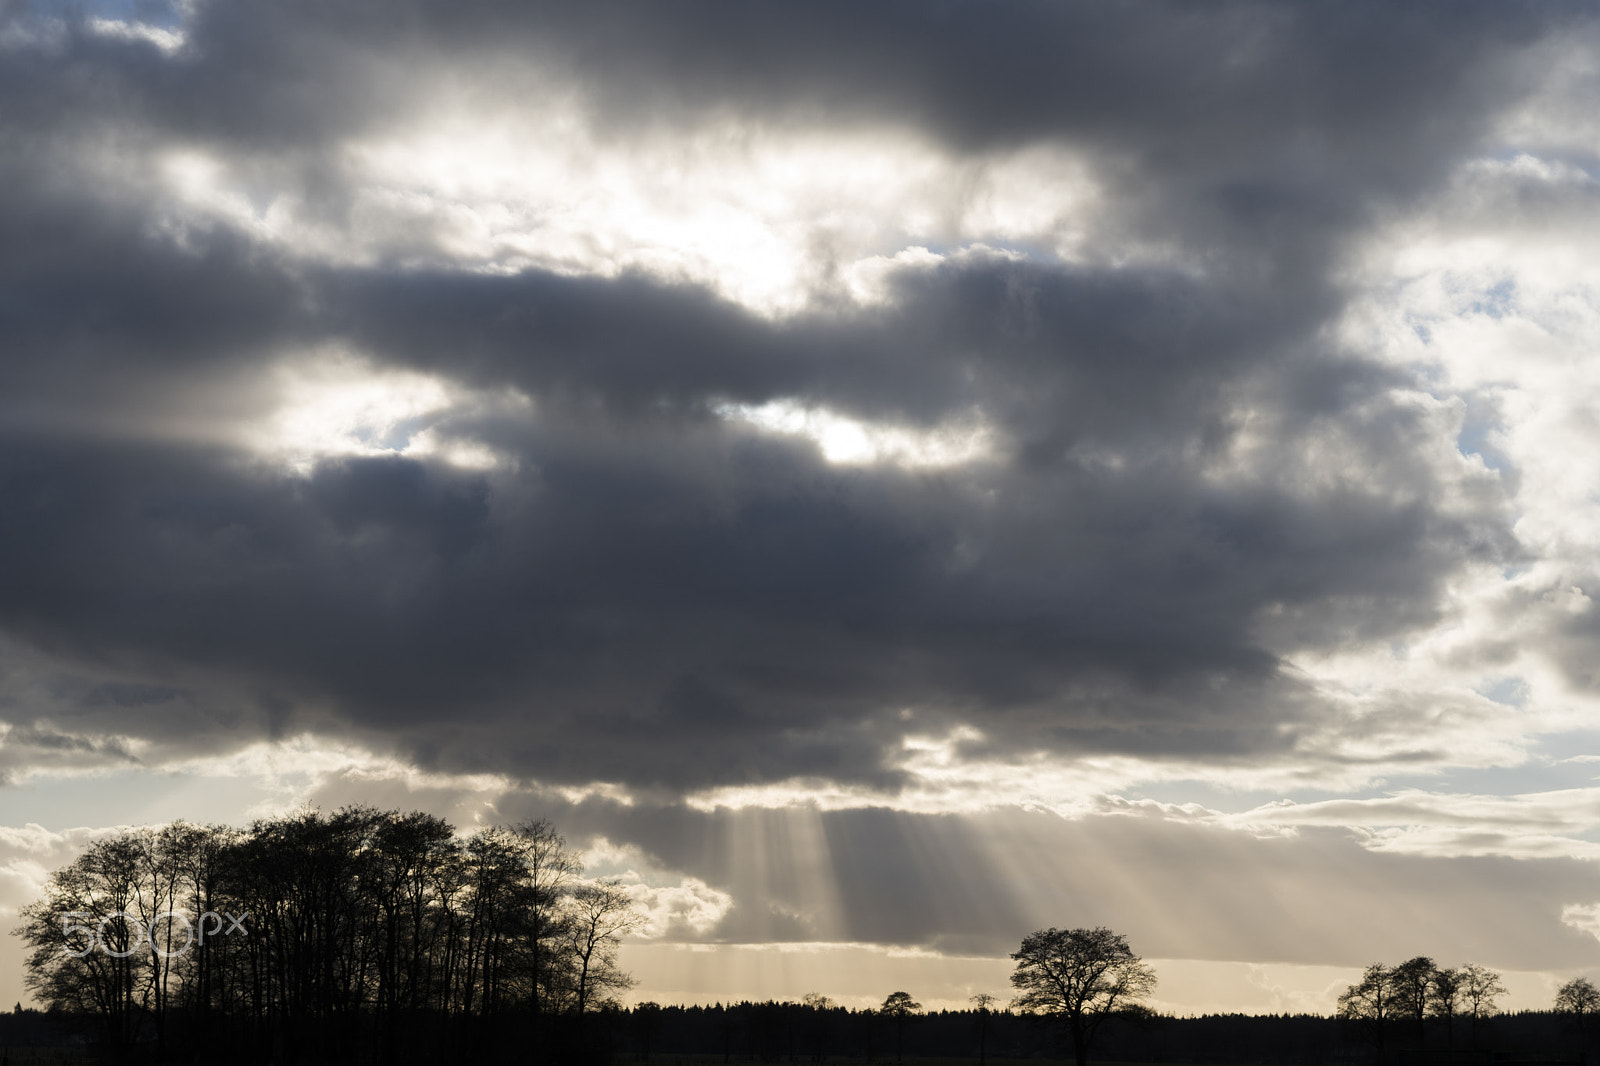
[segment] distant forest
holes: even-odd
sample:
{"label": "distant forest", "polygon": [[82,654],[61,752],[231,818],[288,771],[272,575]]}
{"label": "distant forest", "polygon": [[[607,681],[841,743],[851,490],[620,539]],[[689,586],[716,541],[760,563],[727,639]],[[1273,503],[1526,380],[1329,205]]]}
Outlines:
{"label": "distant forest", "polygon": [[574,853],[547,821],[482,829],[464,838],[438,817],[361,808],[289,814],[241,829],[180,823],[103,837],[50,877],[43,897],[22,911],[28,987],[47,1010],[0,1013],[0,1048],[55,1045],[114,1060],[358,1064],[661,1062],[834,1062],[1064,1060],[1250,1063],[1488,1063],[1496,1052],[1556,1059],[1593,1048],[1600,993],[1582,979],[1565,986],[1554,1011],[1498,1014],[1499,979],[1481,966],[1442,970],[1426,958],[1371,968],[1340,998],[1336,1015],[1164,1017],[1141,1004],[1157,980],[1120,935],[1102,928],[1037,930],[1020,943],[1010,1009],[992,996],[978,996],[971,1010],[925,1012],[908,991],[892,991],[877,1009],[844,1009],[818,993],[801,1001],[696,1006],[620,1005],[631,980],[617,967],[617,946],[642,921],[622,885],[586,878]]}
{"label": "distant forest", "polygon": [[[592,1063],[713,1066],[717,1063],[896,1063],[895,1020],[877,1010],[856,1010],[794,1002],[744,1002],[723,1005],[608,1007],[591,1015],[586,1047],[560,1046],[549,1032],[541,1043],[532,1042],[527,1017],[478,1030],[434,1019],[438,1031],[426,1040],[395,1044],[350,1045],[348,1057],[295,1059],[263,1047],[217,1043],[182,1054],[169,1047],[170,1060],[188,1062],[494,1063]],[[1402,1038],[1380,1056],[1362,1034],[1334,1017],[1314,1015],[1213,1015],[1189,1018],[1155,1015],[1109,1022],[1094,1053],[1094,1062],[1219,1064],[1281,1066],[1389,1063],[1398,1066],[1492,1066],[1496,1064],[1577,1062],[1586,1047],[1590,1065],[1596,1061],[1593,1033],[1587,1041],[1573,1018],[1555,1011],[1500,1014],[1486,1027],[1475,1050],[1463,1041],[1449,1051],[1438,1033],[1420,1055]],[[903,1027],[904,1061],[1064,1063],[1073,1058],[1063,1033],[1051,1020],[1010,1011],[928,1011]],[[12,1066],[28,1061],[16,1049],[57,1045],[84,1061],[106,1057],[160,1061],[152,1043],[105,1056],[112,1049],[83,1045],[86,1018],[20,1009],[13,1014],[0,1013],[0,1046],[9,1049]],[[497,1047],[487,1038],[497,1031]]]}

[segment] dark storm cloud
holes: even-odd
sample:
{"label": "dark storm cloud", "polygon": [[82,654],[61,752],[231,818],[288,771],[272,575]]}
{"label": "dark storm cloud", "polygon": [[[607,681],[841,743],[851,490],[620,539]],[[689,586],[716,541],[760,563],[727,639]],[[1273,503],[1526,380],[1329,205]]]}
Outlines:
{"label": "dark storm cloud", "polygon": [[764,121],[912,125],[965,152],[1059,138],[1095,149],[1133,166],[1125,193],[1137,196],[1149,182],[1177,201],[1139,203],[1160,225],[1209,227],[1207,238],[1231,242],[1252,228],[1258,241],[1349,220],[1352,207],[1375,195],[1403,193],[1432,178],[1515,86],[1519,49],[1546,34],[1581,29],[1583,5],[1506,3],[1180,4],[834,2],[793,5],[706,0],[644,5],[621,0],[532,3],[346,3],[213,3],[196,5],[186,24],[188,47],[168,60],[153,45],[88,34],[74,17],[46,32],[55,5],[12,5],[8,21],[52,40],[49,49],[12,49],[0,78],[12,128],[48,138],[69,127],[136,127],[189,142],[264,149],[304,161],[337,205],[338,164],[324,152],[341,135],[383,126],[429,100],[442,71],[453,88],[474,86],[464,69],[488,80],[483,104],[512,92],[536,105],[552,71],[581,92],[622,137],[662,121],[690,126],[710,115],[736,113]]}
{"label": "dark storm cloud", "polygon": [[[1271,4],[1093,3],[827,2],[802,5],[705,0],[643,5],[623,0],[529,3],[510,9],[495,3],[304,2],[197,4],[187,24],[191,45],[175,62],[164,62],[152,46],[68,33],[56,51],[11,65],[10,88],[47,110],[40,80],[79,90],[56,107],[77,108],[87,101],[138,109],[150,123],[295,144],[387,111],[407,79],[378,76],[425,61],[489,63],[496,74],[552,64],[587,86],[606,110],[657,119],[726,108],[780,116],[913,123],[970,148],[1066,134],[1176,163],[1332,146],[1368,146],[1349,166],[1369,173],[1406,174],[1433,156],[1496,99],[1503,71],[1485,69],[1542,33],[1577,23],[1584,5],[1479,2]],[[23,25],[67,11],[54,4],[16,4],[8,14]],[[1268,146],[1266,132],[1301,133],[1303,144]],[[62,50],[82,64],[59,63]]]}
{"label": "dark storm cloud", "polygon": [[[0,140],[0,307],[0,420],[33,425],[47,436],[67,426],[90,435],[148,419],[199,378],[226,378],[251,360],[296,340],[296,309],[304,298],[290,273],[242,236],[217,227],[181,244],[116,189],[95,188],[97,178],[76,171],[48,144],[13,135]],[[249,398],[232,401],[215,392],[209,400],[235,407]]]}
{"label": "dark storm cloud", "polygon": [[[905,733],[975,722],[994,753],[1041,749],[1239,757],[1284,749],[1323,713],[1259,635],[1270,611],[1283,619],[1278,648],[1394,633],[1432,618],[1439,586],[1463,561],[1506,555],[1510,538],[1494,497],[1462,505],[1415,452],[1428,429],[1385,394],[1395,377],[1324,339],[1344,294],[1323,272],[1367,201],[1415,193],[1478,137],[1489,105],[1508,96],[1515,49],[1551,27],[1561,8],[1505,5],[1167,7],[1156,5],[535,5],[511,17],[462,6],[202,3],[177,55],[75,29],[7,52],[0,69],[0,163],[11,180],[0,203],[0,500],[0,627],[102,682],[71,713],[77,726],[153,736],[208,713],[200,691],[230,678],[229,738],[314,726],[388,738],[426,764],[677,789],[808,776],[894,786],[890,753]],[[474,59],[518,82],[520,49],[575,76],[619,139],[646,117],[687,124],[720,109],[790,121],[913,124],[962,152],[1053,137],[1088,147],[1126,178],[1109,210],[1129,232],[1162,233],[1207,267],[1045,265],[974,253],[896,275],[885,307],[831,306],[771,322],[687,284],[302,262],[218,224],[175,229],[141,211],[143,170],[103,188],[76,164],[96,144],[278,154],[330,219],[349,204],[338,138],[403,116],[437,71]],[[422,369],[483,390],[519,389],[534,400],[528,419],[460,411],[441,424],[517,460],[487,475],[399,458],[329,460],[299,478],[222,447],[183,443],[173,424],[259,413],[268,401],[235,382],[271,354],[323,344],[350,344],[382,366]],[[717,414],[724,404],[791,399],[923,428],[976,411],[994,426],[996,459],[934,473],[829,467],[810,445],[766,436]],[[1244,396],[1284,457],[1280,469],[1223,489],[1206,474],[1240,435]],[[1370,476],[1323,485],[1296,447],[1336,429],[1351,431]],[[184,694],[151,702],[115,698],[140,689]]]}
{"label": "dark storm cloud", "polygon": [[[930,424],[977,406],[996,412],[1005,432],[1052,438],[1063,451],[1077,435],[1120,441],[1192,434],[1196,422],[1217,416],[1222,390],[1265,359],[1307,354],[1305,328],[1333,309],[1325,293],[1194,279],[1172,269],[1102,271],[1047,267],[976,255],[934,270],[904,272],[897,280],[897,303],[888,311],[822,313],[775,325],[691,287],[674,288],[636,278],[610,282],[529,274],[511,278],[367,275],[331,279],[320,290],[348,316],[344,336],[409,365],[625,409],[700,408],[719,400],[755,404],[796,395],[865,417]],[[1359,390],[1376,384],[1371,368],[1316,360],[1317,392],[1339,387],[1339,372],[1367,377],[1347,383]]]}
{"label": "dark storm cloud", "polygon": [[[777,443],[713,420],[560,409],[559,390],[542,390],[552,409],[493,438],[526,462],[519,472],[475,475],[398,458],[326,461],[308,478],[288,478],[191,445],[65,442],[39,433],[7,439],[0,477],[11,518],[0,542],[8,630],[62,653],[85,652],[170,671],[186,663],[227,670],[285,699],[333,705],[364,729],[392,729],[424,761],[584,780],[598,777],[679,787],[812,775],[890,783],[876,760],[902,734],[965,718],[992,730],[997,746],[1235,755],[1294,742],[1279,727],[1309,713],[1250,631],[1268,606],[1328,615],[1327,602],[1356,598],[1388,607],[1363,625],[1377,633],[1427,615],[1433,586],[1468,551],[1494,551],[1494,532],[1351,489],[1306,502],[1270,485],[1243,492],[1211,492],[1198,483],[1174,418],[1165,446],[1146,443],[1122,477],[1084,467],[1067,441],[1046,456],[1024,441],[1010,463],[933,475],[829,468],[809,446]],[[1173,400],[1156,387],[1128,401],[1101,436],[1115,437]],[[121,706],[99,700],[84,708],[104,729]],[[892,713],[909,705],[926,715],[903,723]]]}

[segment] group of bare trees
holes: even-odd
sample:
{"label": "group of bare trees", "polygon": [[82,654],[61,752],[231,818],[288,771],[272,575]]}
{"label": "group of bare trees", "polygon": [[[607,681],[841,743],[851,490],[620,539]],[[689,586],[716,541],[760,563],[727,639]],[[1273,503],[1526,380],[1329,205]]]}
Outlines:
{"label": "group of bare trees", "polygon": [[58,1010],[98,1019],[103,1038],[115,1048],[146,1041],[162,1046],[208,1044],[208,1058],[226,1057],[229,1045],[252,1057],[401,1061],[440,1040],[455,1042],[497,1020],[518,1026],[526,1044],[545,1019],[570,1018],[563,1032],[581,1029],[583,1016],[609,1004],[631,983],[615,962],[620,937],[641,921],[626,891],[614,882],[585,880],[576,857],[547,821],[483,829],[464,837],[436,816],[352,807],[329,814],[307,811],[255,823],[247,830],[180,823],[101,838],[49,879],[44,896],[22,911],[28,986],[39,1000]]}
{"label": "group of bare trees", "polygon": [[1352,985],[1338,998],[1337,1017],[1354,1025],[1380,1055],[1395,1033],[1410,1034],[1417,1046],[1425,1045],[1430,1021],[1443,1031],[1447,1048],[1453,1046],[1459,1019],[1466,1019],[1472,1044],[1476,1046],[1482,1021],[1498,1012],[1497,999],[1507,993],[1498,973],[1471,962],[1455,968],[1441,968],[1429,957],[1419,956],[1393,966],[1374,964],[1366,968],[1360,981]]}

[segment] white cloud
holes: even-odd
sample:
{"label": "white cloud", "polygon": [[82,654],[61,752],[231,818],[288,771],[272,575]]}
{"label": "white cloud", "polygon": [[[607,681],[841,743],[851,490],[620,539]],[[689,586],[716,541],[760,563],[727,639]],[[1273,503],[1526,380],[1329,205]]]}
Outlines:
{"label": "white cloud", "polygon": [[196,145],[168,145],[154,156],[153,171],[166,190],[166,228],[176,236],[219,221],[292,254],[323,262],[428,264],[499,273],[531,268],[608,277],[631,271],[702,284],[764,315],[790,314],[841,290],[856,301],[877,302],[886,294],[873,277],[882,266],[927,253],[926,246],[1022,248],[1055,260],[1142,254],[1124,241],[1099,246],[1096,230],[1105,222],[1103,183],[1088,152],[1043,143],[979,157],[962,157],[904,129],[879,128],[851,133],[721,118],[696,129],[616,140],[605,135],[562,85],[540,82],[540,106],[507,113],[499,103],[463,99],[457,78],[432,93],[432,108],[338,146],[337,166],[350,191],[349,210],[333,215],[319,209],[295,158],[225,158]]}
{"label": "white cloud", "polygon": [[1563,907],[1561,914],[1562,922],[1574,928],[1600,939],[1600,903],[1570,904]]}
{"label": "white cloud", "polygon": [[187,42],[187,36],[181,28],[170,28],[152,25],[144,22],[91,17],[86,24],[90,31],[99,35],[126,41],[140,41],[155,45],[163,53],[170,56],[182,49]]}
{"label": "white cloud", "polygon": [[509,461],[484,443],[450,431],[449,417],[493,411],[525,418],[531,414],[531,400],[511,391],[480,395],[437,376],[402,370],[379,370],[347,352],[313,352],[280,362],[273,369],[268,413],[242,428],[242,440],[249,448],[305,475],[326,458],[388,456],[438,459],[455,466],[481,470],[493,469]]}
{"label": "white cloud", "polygon": [[1600,787],[1505,796],[1434,793],[1411,788],[1375,798],[1345,798],[1306,803],[1280,801],[1233,814],[1213,814],[1206,819],[1222,825],[1252,831],[1276,832],[1306,826],[1344,827],[1359,830],[1361,842],[1368,850],[1439,857],[1502,856],[1517,858],[1600,858],[1600,845],[1581,837],[1600,829]]}
{"label": "white cloud", "polygon": [[794,401],[780,400],[758,405],[727,404],[718,409],[718,415],[772,432],[812,439],[828,461],[844,465],[886,463],[912,468],[966,465],[991,454],[990,432],[978,417],[926,430],[879,424],[846,417],[824,407],[804,406]]}

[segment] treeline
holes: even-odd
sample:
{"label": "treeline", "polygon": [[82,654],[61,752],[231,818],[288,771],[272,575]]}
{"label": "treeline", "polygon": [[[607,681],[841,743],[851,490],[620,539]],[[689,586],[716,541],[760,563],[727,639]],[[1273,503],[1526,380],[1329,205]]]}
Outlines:
{"label": "treeline", "polygon": [[[1333,1016],[1305,1014],[1118,1017],[1108,1021],[1095,1054],[1096,1062],[1348,1066],[1361,1063],[1472,1066],[1493,1061],[1573,1061],[1593,1032],[1573,1014],[1560,1011],[1502,1013],[1482,1023],[1477,1055],[1460,1050],[1448,1056],[1439,1044],[1419,1057],[1397,1041],[1380,1059],[1354,1028]],[[518,1041],[512,1026],[494,1058],[560,1062],[602,1059],[667,1066],[691,1055],[696,1062],[761,1063],[847,1062],[888,1064],[896,1061],[896,1019],[878,1010],[844,1009],[813,995],[811,1002],[748,1002],[701,1006],[660,1006],[649,1002],[625,1010],[611,1003],[588,1017],[587,1048],[582,1056],[557,1057],[548,1042],[541,1053]],[[1003,1010],[931,1011],[906,1020],[901,1036],[905,1060],[980,1061],[1016,1060],[1063,1061],[1065,1036],[1051,1020]],[[11,1048],[11,1062],[21,1061],[17,1048],[72,1042],[73,1019],[56,1012],[21,1011],[0,1014],[0,1045]],[[478,1045],[463,1043],[425,1049],[431,1062],[481,1061]],[[226,1061],[227,1055],[197,1052],[199,1062]]]}
{"label": "treeline", "polygon": [[[812,995],[804,1002],[754,1002],[701,1006],[638,1005],[617,1015],[611,1030],[614,1050],[621,1061],[672,1063],[677,1055],[737,1063],[822,1062],[890,1063],[926,1059],[972,1062],[1021,1059],[1060,1062],[1071,1057],[1070,1040],[1061,1020],[1002,1009],[925,1012],[902,1018],[882,1009],[845,1009]],[[1345,1043],[1343,1027],[1326,1015],[1177,1018],[1147,1013],[1108,1018],[1097,1037],[1095,1062],[1298,1063],[1350,1062],[1361,1049]]]}
{"label": "treeline", "polygon": [[[771,1001],[701,1006],[660,1006],[645,1003],[607,1016],[610,1045],[617,1061],[670,1064],[679,1056],[741,1063],[814,1062],[894,1063],[902,1052],[906,1061],[933,1059],[952,1061],[1038,1060],[1055,1063],[1071,1060],[1070,1042],[1060,1020],[1003,1010],[928,1011],[902,1021],[880,1009],[849,1009],[812,1003]],[[1358,1028],[1334,1016],[1313,1014],[1172,1016],[1150,1013],[1110,1017],[1098,1035],[1094,1062],[1252,1064],[1279,1066],[1434,1063],[1438,1066],[1483,1063],[1497,1053],[1513,1058],[1574,1059],[1595,1033],[1575,1015],[1555,1010],[1497,1014],[1481,1023],[1476,1057],[1458,1039],[1454,1056],[1447,1054],[1442,1029],[1431,1032],[1427,1051],[1418,1056],[1407,1038],[1395,1039],[1380,1058]]]}
{"label": "treeline", "polygon": [[584,880],[578,859],[547,821],[483,829],[463,838],[449,823],[430,815],[351,807],[329,814],[308,811],[256,822],[247,829],[180,823],[98,839],[74,862],[50,875],[45,895],[22,912],[28,989],[58,1016],[93,1020],[95,1037],[115,1053],[241,1061],[431,1062],[515,1046],[519,1060],[577,1061],[587,1055],[586,1019],[608,1007],[631,982],[615,963],[620,937],[641,922],[626,891],[614,882]]}

